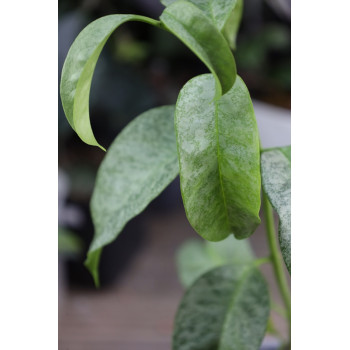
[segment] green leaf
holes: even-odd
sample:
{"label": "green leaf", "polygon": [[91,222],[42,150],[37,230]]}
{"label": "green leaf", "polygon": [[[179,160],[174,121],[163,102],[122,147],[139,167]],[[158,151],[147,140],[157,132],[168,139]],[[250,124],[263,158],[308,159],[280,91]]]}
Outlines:
{"label": "green leaf", "polygon": [[259,215],[261,182],[260,177],[260,155],[258,131],[253,108],[249,93],[243,81],[238,76],[232,89],[218,101],[213,101],[215,90],[213,76],[208,74],[193,78],[184,86],[179,95],[175,113],[175,124],[180,170],[180,181],[182,195],[187,217],[193,228],[204,238],[210,241],[218,241],[226,238],[231,232],[239,239],[245,238],[252,234],[260,223]]}
{"label": "green leaf", "polygon": [[231,235],[224,240],[219,242],[213,242],[194,240],[189,240],[181,246],[177,253],[176,259],[178,275],[182,285],[186,288],[190,286],[197,278],[213,268],[223,265],[228,264],[238,265],[251,263],[254,259],[254,255],[252,251],[248,240],[237,240]]}
{"label": "green leaf", "polygon": [[150,202],[162,192],[165,188],[178,175],[178,165],[174,127],[174,106],[166,106],[152,109],[142,114],[130,123],[117,137],[109,149],[99,169],[91,203],[91,209],[93,221],[95,228],[95,234],[89,250],[86,265],[94,277],[96,285],[98,283],[98,263],[102,247],[113,241],[118,235],[128,221],[143,211]]}
{"label": "green leaf", "polygon": [[188,290],[182,300],[176,315],[173,339],[173,350],[258,350],[266,330],[269,316],[269,297],[267,285],[259,270],[253,265],[246,267],[239,267],[231,265],[226,265],[212,270],[199,278]]}
{"label": "green leaf", "polygon": [[[224,36],[232,48],[235,48],[236,37],[238,30],[242,14],[243,6],[243,0],[188,0],[188,2],[192,3],[202,11],[212,22],[216,27]],[[180,0],[162,0],[161,2],[166,6],[168,6],[175,2]]]}
{"label": "green leaf", "polygon": [[266,150],[261,153],[261,171],[263,188],[272,206],[276,211],[279,216],[279,239],[282,255],[288,270],[291,274],[291,146],[277,149]]}
{"label": "green leaf", "polygon": [[226,21],[224,26],[221,30],[221,31],[225,37],[229,44],[232,49],[236,49],[236,40],[240,25],[243,11],[243,0],[237,0],[230,15]]}
{"label": "green leaf", "polygon": [[124,22],[131,21],[140,21],[159,26],[160,22],[151,19],[146,17],[133,15],[110,15],[101,18],[89,24],[78,36],[73,43],[66,58],[62,71],[60,91],[63,108],[67,119],[71,126],[82,140],[88,144],[98,146],[103,149],[105,149],[97,143],[91,128],[89,112],[89,96],[92,79],[96,64],[102,50],[106,42],[115,29]]}
{"label": "green leaf", "polygon": [[234,83],[236,78],[236,67],[234,59],[229,47],[223,35],[217,29],[211,20],[198,8],[190,2],[180,0],[175,2],[165,9],[160,18],[165,27],[176,36],[196,54],[208,68],[215,78],[216,84],[216,94],[212,97],[219,98],[223,94],[230,90]]}

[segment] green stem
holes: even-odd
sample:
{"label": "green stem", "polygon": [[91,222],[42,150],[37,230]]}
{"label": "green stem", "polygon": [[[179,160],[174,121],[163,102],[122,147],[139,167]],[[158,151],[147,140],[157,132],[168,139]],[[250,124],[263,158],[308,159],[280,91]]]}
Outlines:
{"label": "green stem", "polygon": [[266,195],[263,190],[263,197],[262,195],[266,229],[268,241],[271,254],[271,259],[273,267],[276,280],[284,303],[286,308],[287,317],[289,324],[289,328],[290,330],[291,312],[291,304],[289,288],[286,279],[283,269],[284,262],[281,255],[279,251],[275,230],[273,213],[271,205]]}

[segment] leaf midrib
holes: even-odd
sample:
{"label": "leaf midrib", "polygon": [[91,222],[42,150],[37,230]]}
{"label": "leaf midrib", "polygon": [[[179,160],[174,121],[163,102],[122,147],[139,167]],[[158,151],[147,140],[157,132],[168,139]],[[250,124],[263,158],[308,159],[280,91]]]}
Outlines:
{"label": "leaf midrib", "polygon": [[219,140],[218,119],[218,102],[214,100],[215,112],[215,127],[217,147],[217,155],[218,169],[219,175],[220,187],[222,194],[224,206],[226,214],[226,217],[227,227],[230,231],[231,227],[229,220],[229,217],[227,203],[226,197],[223,184],[221,166],[220,167],[221,161],[221,157]]}
{"label": "leaf midrib", "polygon": [[244,283],[247,279],[249,275],[253,270],[254,269],[254,265],[252,265],[247,268],[247,271],[243,272],[240,278],[240,280],[231,298],[229,305],[225,314],[224,321],[223,321],[218,344],[218,349],[220,349],[224,331],[226,330],[226,325],[230,316],[231,311],[234,309],[236,300],[238,295],[240,294],[240,290],[241,290]]}

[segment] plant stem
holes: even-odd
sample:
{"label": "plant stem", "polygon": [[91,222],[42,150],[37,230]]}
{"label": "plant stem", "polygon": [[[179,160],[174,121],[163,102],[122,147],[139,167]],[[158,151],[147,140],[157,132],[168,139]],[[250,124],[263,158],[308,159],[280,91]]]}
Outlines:
{"label": "plant stem", "polygon": [[265,219],[265,223],[268,241],[271,255],[271,259],[273,267],[276,280],[278,286],[284,303],[286,308],[286,312],[290,330],[291,314],[291,304],[289,288],[286,279],[283,268],[284,263],[278,247],[277,239],[275,231],[274,222],[273,211],[270,203],[266,195],[263,190],[263,197],[262,195],[264,213]]}

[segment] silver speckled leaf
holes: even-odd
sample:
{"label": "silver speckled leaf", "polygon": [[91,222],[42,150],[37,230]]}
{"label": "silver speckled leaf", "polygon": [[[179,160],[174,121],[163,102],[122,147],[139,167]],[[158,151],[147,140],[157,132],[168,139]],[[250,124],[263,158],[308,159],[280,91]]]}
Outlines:
{"label": "silver speckled leaf", "polygon": [[204,238],[210,241],[218,241],[224,239],[232,232],[239,239],[249,237],[260,223],[259,212],[261,202],[260,195],[261,186],[260,171],[260,152],[258,131],[252,103],[247,89],[243,81],[238,76],[232,89],[218,101],[214,101],[215,85],[213,75],[207,74],[192,79],[184,86],[179,95],[176,107],[175,121],[180,169],[180,180],[182,196],[187,217],[193,228]]}
{"label": "silver speckled leaf", "polygon": [[165,106],[152,109],[142,114],[130,123],[117,137],[110,147],[98,171],[97,178],[91,202],[91,211],[95,230],[95,234],[89,250],[86,264],[98,285],[98,266],[101,249],[115,239],[128,221],[143,211],[149,203],[163,191],[178,174],[178,164],[174,126],[174,106]]}
{"label": "silver speckled leaf", "polygon": [[228,265],[213,269],[199,278],[187,291],[182,300],[176,315],[173,339],[173,350],[257,350],[260,346],[265,333],[269,316],[269,295],[267,285],[260,271],[254,265],[243,267]]}
{"label": "silver speckled leaf", "polygon": [[265,192],[273,208],[275,209],[279,216],[279,237],[281,252],[288,270],[291,274],[291,146],[263,151],[261,155],[261,166],[262,184]]}

